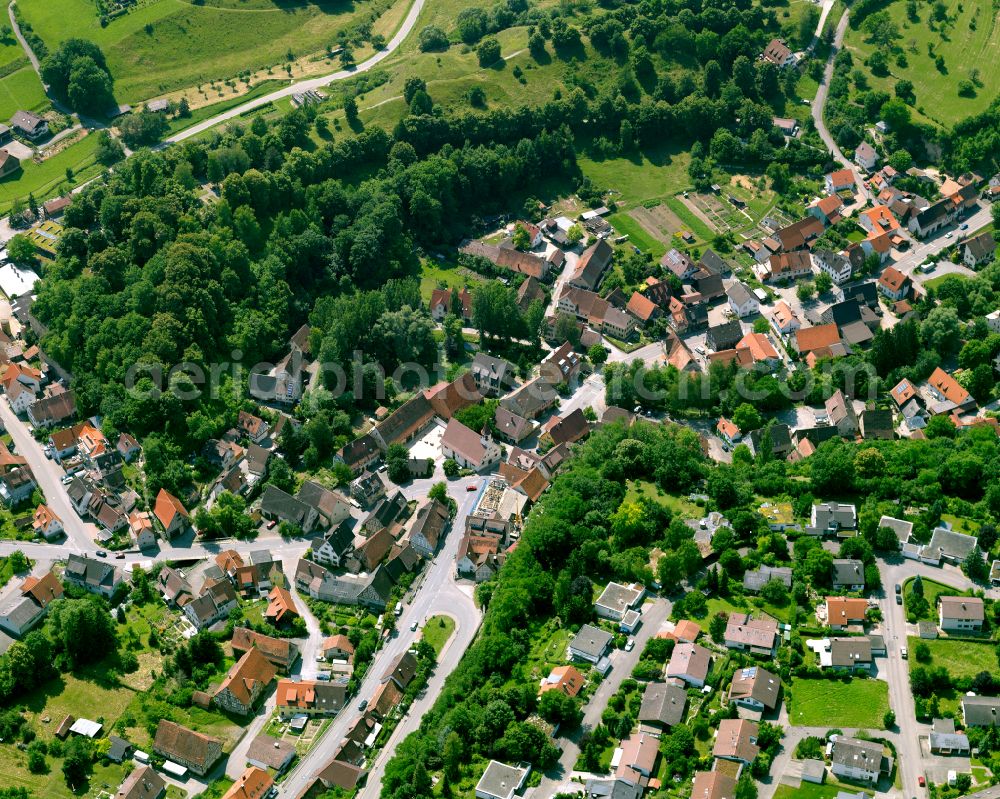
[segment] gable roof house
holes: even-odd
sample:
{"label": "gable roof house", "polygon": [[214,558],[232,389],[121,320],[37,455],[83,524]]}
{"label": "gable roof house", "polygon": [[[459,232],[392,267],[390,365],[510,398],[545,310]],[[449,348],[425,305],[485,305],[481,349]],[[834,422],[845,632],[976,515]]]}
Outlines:
{"label": "gable roof house", "polygon": [[160,799],[166,794],[166,784],[163,779],[150,765],[140,764],[125,777],[119,786],[113,799]]}
{"label": "gable roof house", "polygon": [[865,599],[848,597],[826,597],[826,611],[827,623],[833,630],[841,630],[854,625],[864,625],[869,604]]}
{"label": "gable roof house", "polygon": [[703,687],[708,678],[712,661],[712,655],[710,651],[694,643],[680,642],[675,647],[666,668],[666,677],[679,679],[691,686],[699,688]]}
{"label": "gable roof house", "polygon": [[923,238],[934,233],[952,223],[956,217],[956,208],[949,198],[944,198],[933,203],[911,217],[908,223],[908,229],[916,237]]}
{"label": "gable roof house", "polygon": [[727,648],[773,657],[776,649],[778,634],[777,623],[774,619],[764,616],[754,619],[750,614],[742,613],[731,613],[728,618],[724,641]]}
{"label": "gable roof house", "polygon": [[373,463],[382,457],[382,451],[379,441],[373,433],[369,432],[343,446],[334,456],[334,460],[348,466],[355,475],[362,473]]}
{"label": "gable roof house", "polygon": [[319,518],[319,512],[313,507],[273,485],[267,485],[260,501],[260,512],[266,518],[278,521],[284,521],[294,525],[307,534],[313,530]]}
{"label": "gable roof house", "polygon": [[750,571],[744,573],[743,583],[745,591],[753,593],[759,592],[767,583],[775,580],[782,583],[786,588],[790,588],[792,583],[792,569],[788,567],[774,567],[762,564],[758,569]]}
{"label": "gable roof house", "polygon": [[386,494],[386,488],[385,483],[377,472],[365,471],[351,482],[351,495],[365,508],[369,508]]}
{"label": "gable roof house", "polygon": [[568,282],[569,285],[592,291],[596,291],[606,271],[611,264],[613,249],[605,240],[601,239],[589,247],[581,254],[576,267]]}
{"label": "gable roof house", "polygon": [[299,650],[297,644],[289,639],[272,637],[244,627],[235,627],[231,643],[234,654],[238,656],[242,656],[251,649],[256,649],[275,669],[288,673],[291,668],[299,657]]}
{"label": "gable roof house", "polygon": [[933,531],[931,541],[920,550],[920,560],[931,565],[938,565],[943,561],[954,564],[961,564],[972,550],[979,546],[977,537],[957,532],[945,527],[938,527]]}
{"label": "gable roof house", "polygon": [[858,420],[852,403],[839,388],[825,403],[825,409],[831,425],[835,426],[841,436],[850,437],[856,434],[858,429]]}
{"label": "gable roof house", "polygon": [[557,690],[571,697],[577,696],[585,685],[585,678],[581,672],[571,665],[554,667],[549,675],[541,680],[538,695],[551,690]]}
{"label": "gable roof house", "polygon": [[970,695],[966,694],[961,698],[963,723],[966,727],[1000,726],[1000,698],[994,697]]}
{"label": "gable roof house", "polygon": [[251,647],[231,668],[213,696],[213,703],[228,712],[244,715],[250,714],[259,699],[275,677],[275,668],[256,647]]}
{"label": "gable roof house", "polygon": [[706,346],[717,352],[722,350],[733,349],[736,345],[743,337],[743,333],[742,326],[738,320],[730,320],[721,324],[710,327],[706,334]]}
{"label": "gable roof house", "polygon": [[759,310],[759,301],[742,282],[735,281],[726,292],[728,299],[729,305],[735,314],[741,318],[756,314]]}
{"label": "gable roof house", "polygon": [[610,633],[589,624],[584,624],[569,644],[569,654],[575,659],[582,660],[592,663],[596,663],[605,655],[613,637]]}
{"label": "gable roof house", "polygon": [[371,432],[383,450],[387,450],[390,445],[396,443],[404,444],[414,439],[433,419],[435,411],[425,393],[420,392],[397,409],[375,427]]}
{"label": "gable roof house", "polygon": [[180,500],[162,488],[157,496],[154,507],[154,515],[161,525],[162,534],[165,540],[169,541],[186,529],[189,522],[189,515]]}
{"label": "gable roof house", "polygon": [[121,571],[105,561],[90,558],[73,553],[68,556],[66,568],[63,575],[65,580],[89,592],[109,598],[123,579]]}
{"label": "gable roof house", "polygon": [[993,236],[992,232],[984,232],[966,240],[962,246],[963,262],[971,268],[975,269],[980,265],[994,260],[997,248],[997,243]]}
{"label": "gable roof house", "polygon": [[785,68],[797,65],[797,58],[783,40],[774,37],[765,48],[761,55],[762,59],[780,68]]}
{"label": "gable roof house", "polygon": [[69,390],[42,397],[28,406],[26,413],[33,426],[45,428],[71,419],[76,413],[76,400],[74,391]]}
{"label": "gable roof house", "polygon": [[852,275],[853,267],[849,259],[845,256],[826,249],[816,249],[812,255],[814,263],[819,267],[820,271],[827,273],[835,285],[840,285],[850,280]]}
{"label": "gable roof house", "polygon": [[202,629],[211,625],[228,616],[232,609],[236,607],[238,602],[234,587],[228,579],[208,580],[203,587],[200,595],[183,605],[184,613],[196,628]]}
{"label": "gable roof house", "polygon": [[855,185],[854,171],[848,168],[843,168],[830,173],[825,176],[825,187],[828,194],[834,194],[841,191],[848,190],[853,190]]}
{"label": "gable roof house", "polygon": [[884,269],[878,280],[878,289],[885,296],[894,301],[898,301],[903,299],[909,295],[911,284],[910,278],[892,265]]}
{"label": "gable roof house", "polygon": [[279,716],[284,719],[302,715],[311,717],[336,715],[343,707],[346,702],[348,678],[342,677],[331,681],[291,679],[279,680],[276,692],[276,703]]}
{"label": "gable roof house", "polygon": [[781,682],[780,677],[758,666],[750,666],[735,670],[728,694],[729,701],[734,702],[739,706],[761,713],[766,710],[774,710],[778,704],[781,688]]}
{"label": "gable roof house", "polygon": [[498,463],[501,457],[500,447],[493,439],[488,429],[484,429],[479,435],[454,418],[449,420],[441,439],[441,449],[444,457],[453,459],[463,468],[468,468],[478,471],[487,469]]}
{"label": "gable roof house", "polygon": [[161,719],[158,725],[153,746],[154,751],[161,756],[186,768],[198,776],[205,776],[222,756],[222,743],[217,739],[191,730],[166,719]]}
{"label": "gable roof house", "polygon": [[982,598],[973,597],[941,596],[939,600],[939,626],[942,631],[977,632],[982,630],[985,618],[984,605]]}
{"label": "gable roof house", "polygon": [[330,527],[338,525],[350,517],[351,506],[348,500],[339,492],[328,489],[312,480],[305,480],[294,497],[317,511],[318,517],[317,521],[322,521],[325,526]]}
{"label": "gable roof house", "polygon": [[879,158],[877,153],[870,143],[862,141],[855,150],[855,155],[854,159],[857,164],[868,171],[873,171],[877,165]]}
{"label": "gable roof house", "polygon": [[479,351],[475,356],[470,368],[470,372],[477,388],[482,395],[491,397],[505,394],[516,383],[515,367],[506,360],[494,357]]}
{"label": "gable roof house", "polygon": [[47,541],[51,541],[57,538],[63,533],[64,529],[61,519],[46,505],[40,504],[36,509],[33,517],[32,526],[35,534],[43,538]]}
{"label": "gable roof house", "polygon": [[895,432],[895,426],[892,412],[887,409],[866,408],[862,413],[860,423],[861,433],[864,439],[893,440]]}
{"label": "gable roof house", "polygon": [[313,557],[317,563],[339,567],[354,549],[354,536],[350,522],[346,521],[330,530],[321,543],[313,545]]}
{"label": "gable roof house", "polygon": [[[774,283],[785,280],[796,280],[812,276],[812,260],[807,250],[796,250],[777,253],[770,256],[765,267],[758,272],[763,283]],[[822,229],[822,225],[817,220],[813,221]]]}
{"label": "gable roof house", "polygon": [[862,561],[853,559],[834,559],[832,567],[832,585],[835,590],[863,591],[865,587],[865,580],[864,565]]}
{"label": "gable roof house", "polygon": [[428,559],[432,558],[445,531],[450,521],[450,514],[447,506],[435,499],[424,499],[416,510],[405,535],[411,546],[423,557]]}
{"label": "gable roof house", "polygon": [[937,367],[927,380],[927,388],[932,400],[937,401],[927,407],[935,415],[946,413],[956,410],[960,412],[973,409],[976,405],[975,400],[968,391],[964,389],[952,375]]}
{"label": "gable roof house", "polygon": [[642,585],[627,586],[611,581],[605,588],[594,604],[595,613],[600,618],[608,619],[613,621],[620,622],[627,612],[639,606],[645,596],[645,589]]}
{"label": "gable roof house", "polygon": [[650,682],[645,687],[638,717],[641,731],[662,732],[682,722],[687,705],[687,693],[683,687],[671,683],[655,682]]}
{"label": "gable roof house", "polygon": [[760,752],[760,748],[756,743],[759,730],[759,726],[755,723],[746,719],[725,719],[720,722],[712,754],[717,758],[734,761],[748,766]]}
{"label": "gable roof house", "polygon": [[268,594],[269,603],[264,612],[265,620],[279,627],[300,615],[296,607],[291,593],[285,588],[274,586]]}
{"label": "gable roof house", "polygon": [[459,249],[460,253],[468,256],[484,258],[497,267],[516,273],[544,280],[549,272],[550,262],[546,259],[532,253],[525,252],[509,247],[499,247],[495,245],[488,245],[476,240],[472,240],[464,243]]}

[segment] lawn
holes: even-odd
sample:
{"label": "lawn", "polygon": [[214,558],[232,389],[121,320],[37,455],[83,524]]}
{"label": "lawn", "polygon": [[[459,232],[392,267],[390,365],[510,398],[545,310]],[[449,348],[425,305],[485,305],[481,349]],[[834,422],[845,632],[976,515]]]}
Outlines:
{"label": "lawn", "polygon": [[802,781],[800,787],[796,788],[786,784],[779,784],[773,795],[773,799],[832,799],[837,796],[840,791],[850,787],[836,782],[828,775],[825,784],[818,784]]}
{"label": "lawn", "polygon": [[952,278],[956,278],[960,281],[964,282],[970,279],[964,275],[958,274],[945,274],[923,281],[924,287],[937,289],[945,280]]}
{"label": "lawn", "polygon": [[451,288],[461,289],[467,285],[473,286],[477,283],[483,282],[483,278],[477,275],[466,268],[429,259],[422,261],[420,279],[421,294],[425,302],[429,302],[433,292],[442,283]]}
{"label": "lawn", "polygon": [[[365,4],[344,0],[206,0],[199,4],[176,0],[152,0],[102,26],[95,5],[89,0],[21,0],[18,5],[22,16],[52,50],[72,35],[92,40],[103,49],[116,82],[116,94],[120,102],[136,102],[170,91],[228,79],[245,70],[254,70],[281,65],[293,59],[320,53],[336,43],[337,31],[346,30],[389,10],[394,0],[376,0]],[[406,5],[408,0],[395,0]]]}
{"label": "lawn", "polygon": [[[12,175],[0,180],[0,212],[8,212],[15,198],[26,199],[30,192],[40,201],[57,195],[99,174],[104,168],[96,161],[97,135],[90,134],[57,154],[37,164],[30,160],[22,161],[22,169]],[[72,184],[67,181],[66,168],[72,169],[74,177]]]}
{"label": "lawn", "polygon": [[[960,596],[968,593],[936,581],[922,578],[925,599],[928,606],[928,611],[921,616],[922,620],[933,620],[937,619],[936,602],[938,595],[951,595]],[[904,607],[908,610],[913,588],[914,579],[906,580],[903,587]]]}
{"label": "lawn", "polygon": [[440,655],[446,644],[454,632],[455,628],[455,622],[452,617],[444,615],[437,615],[431,617],[424,626],[422,636],[424,641],[428,643],[434,648],[436,655]]}
{"label": "lawn", "polygon": [[797,679],[791,683],[789,705],[789,717],[792,724],[798,726],[835,727],[881,729],[884,715],[889,708],[887,683],[873,679],[853,679],[848,682],[824,679]]}
{"label": "lawn", "polygon": [[667,507],[675,514],[684,518],[700,518],[704,516],[704,510],[696,504],[683,497],[662,492],[657,486],[650,482],[641,480],[628,481],[627,493],[623,501],[628,502],[634,502],[643,497],[657,502]]}
{"label": "lawn", "polygon": [[[997,656],[994,646],[990,643],[964,639],[946,638],[931,640],[922,640],[916,637],[908,638],[910,670],[920,666],[943,666],[952,678],[973,677],[984,670],[993,673],[997,670]],[[921,643],[926,644],[931,654],[931,662],[924,664],[919,663],[914,656],[915,648]]]}
{"label": "lawn", "polygon": [[0,79],[0,119],[7,120],[18,110],[29,110],[37,112],[43,112],[49,108],[49,102],[38,76],[29,65],[25,66]]}
{"label": "lawn", "polygon": [[[997,23],[997,12],[994,0],[945,0],[940,4],[918,4],[918,20],[908,20],[905,2],[888,4],[884,7],[901,33],[895,44],[905,55],[906,66],[900,66],[894,55],[889,58],[889,75],[885,77],[869,76],[870,88],[892,92],[896,82],[902,78],[913,82],[916,98],[916,108],[921,116],[943,127],[949,127],[959,120],[984,111],[1000,92],[1000,72],[994,66],[1000,54],[1000,27]],[[846,44],[854,53],[856,67],[878,47],[867,41],[863,31],[849,29]],[[979,83],[970,97],[958,96],[958,85],[963,79]],[[932,20],[933,7],[942,5],[948,21],[943,24]],[[939,70],[935,62],[939,54],[943,59],[943,69]]]}
{"label": "lawn", "polygon": [[567,650],[572,634],[569,629],[555,626],[550,623],[533,631],[532,639],[533,645],[527,659],[525,672],[529,674],[536,673],[538,677],[547,676],[553,667],[566,662]]}

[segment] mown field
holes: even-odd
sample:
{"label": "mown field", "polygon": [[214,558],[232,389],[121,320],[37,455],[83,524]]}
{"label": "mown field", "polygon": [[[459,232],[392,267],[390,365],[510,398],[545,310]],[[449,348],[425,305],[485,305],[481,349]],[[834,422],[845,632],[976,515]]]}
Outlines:
{"label": "mown field", "polygon": [[[906,3],[897,1],[884,7],[901,34],[895,43],[905,54],[905,67],[891,55],[889,59],[889,77],[869,76],[871,86],[892,93],[897,80],[912,80],[916,96],[916,108],[921,116],[942,126],[948,126],[963,118],[984,111],[1000,92],[1000,71],[995,67],[1000,54],[1000,28],[995,0],[943,0],[941,4],[917,3],[917,20],[908,19]],[[859,60],[865,59],[877,48],[861,30],[850,30],[845,42]],[[974,96],[964,97],[958,94],[958,82],[967,79],[977,84]],[[944,5],[946,21],[936,21],[934,7]],[[943,70],[937,69],[936,59],[939,54],[944,60]]]}
{"label": "mown field", "polygon": [[848,682],[824,679],[799,679],[793,681],[790,692],[789,715],[790,721],[797,726],[813,726],[881,729],[884,714],[889,708],[887,683],[873,679],[853,679]]}
{"label": "mown field", "polygon": [[199,6],[183,0],[155,0],[111,21],[102,28],[93,0],[20,0],[21,15],[52,50],[70,36],[86,37],[99,45],[105,53],[115,81],[118,101],[132,103],[178,89],[230,78],[242,71],[263,68],[321,51],[335,44],[337,31],[351,27],[373,10],[384,12],[393,5],[392,0],[370,0],[361,3],[348,0],[207,0]]}
{"label": "mown field", "polygon": [[[9,211],[15,199],[26,200],[29,194],[33,194],[39,200],[56,196],[93,177],[102,171],[103,167],[97,162],[94,155],[97,145],[97,135],[91,134],[38,165],[30,160],[24,160],[20,171],[0,180],[0,212]],[[66,172],[67,167],[73,171],[73,182],[68,180]]]}

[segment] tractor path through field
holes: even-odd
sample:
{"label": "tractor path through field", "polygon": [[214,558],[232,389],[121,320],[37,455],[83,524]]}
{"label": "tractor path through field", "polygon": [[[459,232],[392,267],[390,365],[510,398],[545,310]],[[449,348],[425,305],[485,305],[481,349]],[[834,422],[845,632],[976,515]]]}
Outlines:
{"label": "tractor path through field", "polygon": [[346,69],[327,75],[299,81],[235,107],[185,129],[167,138],[163,144],[167,145],[176,143],[200,134],[219,124],[238,117],[248,112],[297,93],[322,88],[338,81],[348,79],[371,69],[394,52],[408,36],[415,25],[426,0],[415,0],[399,29],[383,49],[352,69]]}
{"label": "tractor path through field", "polygon": [[11,0],[8,6],[8,15],[14,34],[29,60],[35,72],[41,77],[40,72],[40,64],[39,60],[23,35],[18,24],[14,11],[15,1]]}

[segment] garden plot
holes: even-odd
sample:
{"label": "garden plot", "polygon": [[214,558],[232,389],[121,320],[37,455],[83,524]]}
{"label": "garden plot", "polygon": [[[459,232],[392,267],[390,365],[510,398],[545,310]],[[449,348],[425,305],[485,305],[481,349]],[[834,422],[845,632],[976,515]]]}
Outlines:
{"label": "garden plot", "polygon": [[687,228],[679,217],[664,202],[652,207],[639,206],[631,210],[629,214],[647,233],[659,241],[669,244],[674,236]]}

